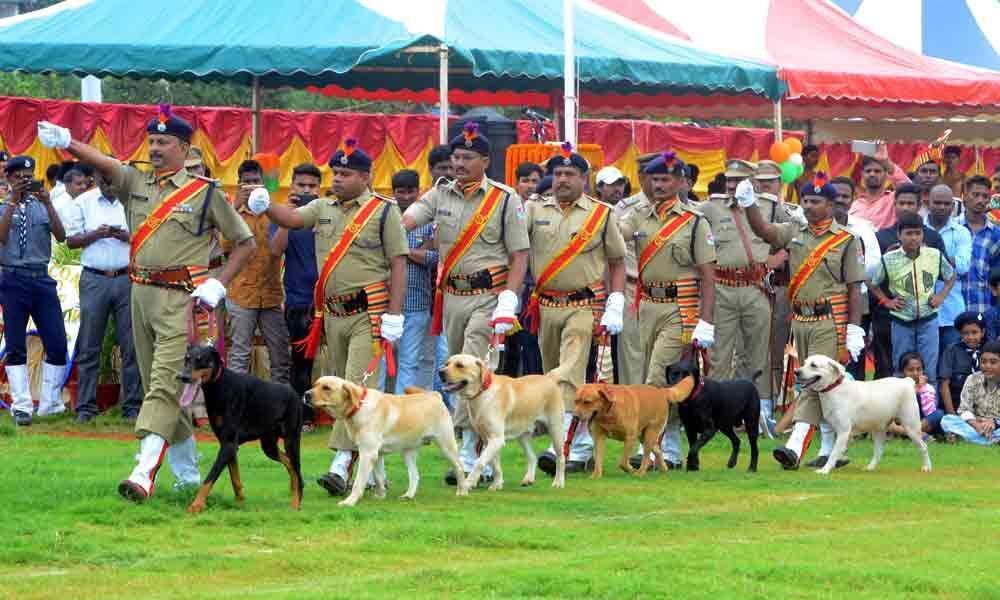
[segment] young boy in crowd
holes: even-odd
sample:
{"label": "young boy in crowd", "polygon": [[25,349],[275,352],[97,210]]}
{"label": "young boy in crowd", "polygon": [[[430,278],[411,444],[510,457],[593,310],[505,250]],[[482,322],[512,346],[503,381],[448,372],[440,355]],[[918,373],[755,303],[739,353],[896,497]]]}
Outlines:
{"label": "young boy in crowd", "polygon": [[[949,293],[956,279],[955,271],[944,255],[937,249],[923,246],[924,236],[924,221],[915,213],[905,212],[898,216],[897,227],[901,247],[885,252],[868,288],[881,305],[889,309],[891,320],[891,342],[894,364],[898,365],[902,356],[909,352],[918,352],[924,361],[930,385],[935,385],[938,371],[939,333],[937,311]],[[943,288],[935,294],[935,285],[938,280],[945,282]],[[890,296],[886,295],[879,286],[887,281]]]}
{"label": "young boy in crowd", "polygon": [[968,377],[961,393],[961,403],[958,410],[958,415],[946,415],[941,422],[941,426],[944,431],[954,434],[970,442],[983,445],[1000,443],[1000,430],[997,426],[1000,421],[1000,341],[990,341],[983,346],[980,358],[981,371]]}
{"label": "young boy in crowd", "polygon": [[955,325],[961,336],[961,341],[945,349],[940,357],[939,375],[941,398],[941,407],[946,414],[956,415],[956,407],[961,397],[961,392],[968,376],[980,370],[980,359],[981,349],[984,339],[984,319],[982,315],[972,312],[963,312],[956,318]]}
{"label": "young boy in crowd", "polygon": [[[993,341],[1000,337],[1000,306],[994,305],[985,312],[982,316],[984,321],[985,333],[985,341]],[[994,299],[1000,298],[1000,267],[995,267],[990,270],[988,281],[991,293]]]}

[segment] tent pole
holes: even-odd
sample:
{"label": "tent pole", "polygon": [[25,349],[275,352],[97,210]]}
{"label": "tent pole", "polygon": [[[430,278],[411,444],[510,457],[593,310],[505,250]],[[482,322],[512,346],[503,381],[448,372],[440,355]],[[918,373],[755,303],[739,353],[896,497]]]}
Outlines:
{"label": "tent pole", "polygon": [[576,73],[574,19],[574,0],[563,0],[564,50],[564,138],[575,147],[577,143],[576,110]]}
{"label": "tent pole", "polygon": [[778,142],[782,141],[783,137],[782,118],[782,104],[779,98],[774,104],[773,122],[775,141]]}
{"label": "tent pole", "polygon": [[439,80],[439,142],[442,144],[448,144],[449,90],[449,69],[448,65],[449,59],[449,50],[447,44],[441,44],[439,48],[440,65]]}
{"label": "tent pole", "polygon": [[261,91],[259,77],[254,74],[252,82],[252,96],[251,100],[252,120],[252,129],[251,150],[253,154],[257,153],[259,148],[261,117]]}

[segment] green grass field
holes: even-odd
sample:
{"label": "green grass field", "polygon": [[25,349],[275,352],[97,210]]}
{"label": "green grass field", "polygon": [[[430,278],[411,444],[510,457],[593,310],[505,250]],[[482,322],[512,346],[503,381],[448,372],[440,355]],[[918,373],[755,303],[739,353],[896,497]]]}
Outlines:
{"label": "green grass field", "polygon": [[[724,469],[729,443],[720,435],[703,454],[701,473],[650,474],[643,481],[612,469],[622,446],[611,443],[606,477],[601,482],[571,475],[564,490],[553,490],[544,475],[533,488],[518,488],[524,464],[516,444],[506,446],[503,456],[508,487],[500,492],[477,491],[462,499],[440,481],[446,466],[433,447],[421,452],[422,483],[415,502],[397,499],[405,487],[405,470],[398,455],[387,458],[391,487],[384,501],[367,496],[355,509],[342,508],[313,482],[330,462],[323,432],[304,438],[303,469],[307,485],[301,512],[290,511],[285,469],[267,460],[256,445],[243,446],[240,458],[247,499],[243,507],[236,504],[225,472],[202,515],[190,517],[184,510],[190,495],[171,492],[172,475],[164,467],[155,497],[143,506],[128,504],[115,494],[116,484],[131,468],[135,442],[63,437],[54,431],[126,432],[109,420],[95,427],[77,428],[62,420],[15,432],[6,416],[0,422],[0,500],[8,511],[0,523],[5,559],[0,570],[0,597],[7,598],[354,598],[484,598],[560,597],[569,598],[1000,598],[996,577],[1000,559],[999,453],[997,448],[931,444],[934,473],[921,474],[917,450],[908,442],[891,441],[879,472],[863,472],[872,446],[860,441],[849,450],[854,462],[825,480],[811,471],[781,472],[769,456],[773,443],[764,441],[759,474],[746,474],[747,452],[735,470]],[[207,471],[218,446],[200,443],[202,472]]]}

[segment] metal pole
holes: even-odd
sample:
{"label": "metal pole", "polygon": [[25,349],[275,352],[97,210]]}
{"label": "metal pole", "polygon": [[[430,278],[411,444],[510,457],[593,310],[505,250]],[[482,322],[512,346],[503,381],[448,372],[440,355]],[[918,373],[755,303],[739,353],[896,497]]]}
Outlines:
{"label": "metal pole", "polygon": [[782,104],[779,98],[774,104],[774,114],[773,119],[774,123],[773,125],[774,129],[775,141],[780,143],[783,139],[782,114]]}
{"label": "metal pole", "polygon": [[564,132],[565,140],[576,146],[577,139],[576,114],[576,73],[575,50],[574,19],[574,0],[563,0],[564,46]]}
{"label": "metal pole", "polygon": [[449,68],[448,64],[449,60],[449,50],[447,44],[441,44],[439,48],[440,65],[439,80],[439,142],[442,144],[448,144],[449,104]]}
{"label": "metal pole", "polygon": [[254,74],[252,82],[252,97],[251,101],[252,119],[252,129],[251,150],[253,154],[257,153],[259,148],[261,117],[261,91],[259,77]]}

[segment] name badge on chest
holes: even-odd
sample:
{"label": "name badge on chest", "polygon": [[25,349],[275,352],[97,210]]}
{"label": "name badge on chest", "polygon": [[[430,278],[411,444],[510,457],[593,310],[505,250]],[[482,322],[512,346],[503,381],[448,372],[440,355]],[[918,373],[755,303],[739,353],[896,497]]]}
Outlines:
{"label": "name badge on chest", "polygon": [[192,214],[195,210],[191,207],[183,204],[175,207],[172,210],[173,213],[186,214]]}
{"label": "name badge on chest", "polygon": [[332,219],[330,218],[322,218],[318,219],[318,224],[323,225],[328,225],[332,223]]}

